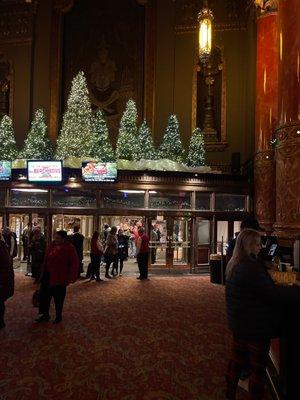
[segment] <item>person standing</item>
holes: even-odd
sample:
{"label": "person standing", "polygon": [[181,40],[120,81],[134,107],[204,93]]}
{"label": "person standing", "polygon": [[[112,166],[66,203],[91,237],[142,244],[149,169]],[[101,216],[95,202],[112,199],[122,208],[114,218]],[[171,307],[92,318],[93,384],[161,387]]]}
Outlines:
{"label": "person standing", "polygon": [[117,227],[113,226],[107,236],[107,238],[104,253],[104,257],[106,265],[106,271],[105,276],[107,279],[111,279],[109,272],[110,265],[113,263],[113,267],[112,271],[113,273],[116,268],[116,264],[118,260],[117,255],[118,257],[118,242],[116,232],[117,234]]}
{"label": "person standing", "polygon": [[13,296],[14,292],[14,273],[12,260],[9,253],[7,246],[4,240],[1,231],[0,234],[0,329],[5,327],[4,317],[5,311],[5,301],[9,298]]}
{"label": "person standing", "polygon": [[38,226],[33,229],[32,233],[32,237],[30,242],[29,249],[31,256],[31,266],[32,276],[35,280],[35,283],[38,283],[40,278],[41,271],[45,256],[46,248],[46,241],[44,236],[41,231],[41,228]]}
{"label": "person standing", "polygon": [[84,235],[80,233],[80,227],[77,225],[75,225],[74,228],[74,233],[71,238],[71,241],[75,248],[78,256],[79,262],[78,274],[78,278],[80,278],[80,274],[84,272],[83,269],[83,255]]}
{"label": "person standing", "polygon": [[54,240],[50,246],[46,254],[41,276],[40,297],[40,302],[39,313],[42,314],[35,322],[48,322],[50,318],[49,311],[51,299],[54,298],[56,313],[56,317],[53,323],[56,324],[61,322],[64,302],[66,294],[66,289],[69,284],[76,282],[78,271],[78,267],[79,263],[77,254],[74,246],[67,239],[67,232],[62,230],[55,233]]}
{"label": "person standing", "polygon": [[137,248],[137,260],[140,276],[136,279],[144,280],[148,279],[148,271],[149,249],[149,237],[145,233],[144,227],[140,227],[138,231]]}
{"label": "person standing", "polygon": [[296,287],[282,287],[276,286],[266,269],[265,264],[258,258],[261,248],[261,235],[253,229],[243,229],[237,238],[232,257],[227,266],[226,273],[226,300],[229,328],[232,333],[232,352],[226,375],[227,386],[226,399],[235,400],[238,383],[242,370],[249,367],[249,398],[253,400],[262,400],[264,396],[264,389],[266,377],[266,367],[271,338],[279,336],[282,323],[282,310],[284,306],[288,307],[292,304],[298,304],[300,299],[300,289]]}
{"label": "person standing", "polygon": [[31,227],[32,225],[29,221],[28,223],[24,229],[23,228],[22,236],[23,254],[23,261],[27,261],[27,260],[29,256],[30,235],[31,235],[32,228]]}
{"label": "person standing", "polygon": [[103,227],[103,243],[106,243],[107,237],[111,229],[109,225],[106,222]]}
{"label": "person standing", "polygon": [[13,261],[13,258],[17,256],[17,243],[15,234],[13,234],[13,233],[9,227],[4,227],[3,230],[3,238],[7,246],[10,258],[11,258],[11,261]]}
{"label": "person standing", "polygon": [[117,237],[118,243],[118,261],[116,264],[116,273],[118,276],[118,267],[120,267],[119,270],[119,276],[122,276],[123,267],[124,265],[124,261],[127,260],[128,256],[128,238],[129,237],[124,234],[122,229],[119,229]]}
{"label": "person standing", "polygon": [[99,238],[99,232],[95,231],[93,234],[91,241],[91,250],[90,254],[91,260],[90,280],[96,279],[97,283],[101,281],[100,276],[100,266],[103,253],[103,248]]}
{"label": "person standing", "polygon": [[158,236],[154,226],[152,226],[151,231],[151,264],[155,264],[156,260],[157,246]]}
{"label": "person standing", "polygon": [[133,231],[133,227],[131,226],[129,230],[129,246],[130,254],[129,254],[131,258],[135,258],[136,256],[136,243],[135,245],[136,238]]}

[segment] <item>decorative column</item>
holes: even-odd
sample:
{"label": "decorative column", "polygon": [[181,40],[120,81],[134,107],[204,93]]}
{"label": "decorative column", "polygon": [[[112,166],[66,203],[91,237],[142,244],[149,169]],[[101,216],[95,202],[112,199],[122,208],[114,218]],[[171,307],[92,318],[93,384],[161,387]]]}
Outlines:
{"label": "decorative column", "polygon": [[279,54],[279,101],[278,105],[279,109],[279,126],[276,132],[277,143],[276,150],[276,220],[275,229],[279,237],[290,239],[300,235],[300,28],[299,24],[300,18],[300,9],[298,0],[282,0],[279,4],[279,41],[280,45]]}
{"label": "decorative column", "polygon": [[272,11],[266,10],[261,10],[260,15],[257,20],[257,55],[256,78],[256,104],[255,137],[254,176],[255,190],[254,202],[256,215],[260,225],[264,227],[268,233],[272,233],[275,220],[276,201],[275,196],[275,171],[274,150],[270,144],[273,138],[274,132],[278,122],[278,65],[279,49],[277,20],[278,14],[273,8]]}

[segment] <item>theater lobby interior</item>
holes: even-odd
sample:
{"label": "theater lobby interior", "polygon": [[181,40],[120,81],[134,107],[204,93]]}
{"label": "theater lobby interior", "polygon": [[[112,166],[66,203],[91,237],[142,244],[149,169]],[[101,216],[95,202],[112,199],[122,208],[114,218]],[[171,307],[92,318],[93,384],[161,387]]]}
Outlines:
{"label": "theater lobby interior", "polygon": [[300,332],[298,319],[300,303],[300,0],[0,0],[0,400],[300,400]]}

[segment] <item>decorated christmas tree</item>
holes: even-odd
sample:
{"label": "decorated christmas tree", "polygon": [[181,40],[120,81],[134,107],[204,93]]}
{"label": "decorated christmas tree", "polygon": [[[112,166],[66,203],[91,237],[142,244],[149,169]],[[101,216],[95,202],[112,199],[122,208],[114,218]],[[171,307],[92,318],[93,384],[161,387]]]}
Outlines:
{"label": "decorated christmas tree", "polygon": [[204,140],[203,135],[200,129],[196,128],[193,132],[191,137],[188,154],[187,159],[187,165],[192,167],[196,167],[205,165],[205,155]]}
{"label": "decorated christmas tree", "polygon": [[121,119],[118,139],[117,140],[117,144],[116,153],[117,159],[132,160],[136,160],[139,152],[137,138],[137,117],[138,119],[136,104],[131,98],[126,104],[126,108],[123,115]]}
{"label": "decorated christmas tree", "polygon": [[30,130],[24,144],[24,148],[20,152],[19,158],[38,160],[47,160],[52,159],[53,155],[53,149],[52,144],[50,140],[47,135],[47,126],[45,122],[45,117],[44,113],[42,109],[38,109],[35,113],[34,119],[32,121]]}
{"label": "decorated christmas tree", "polygon": [[87,158],[91,156],[92,149],[95,144],[95,134],[93,128],[91,107],[88,95],[88,90],[85,77],[83,72],[79,72],[73,79],[70,93],[67,104],[67,109],[63,117],[62,129],[57,141],[56,159],[64,159],[68,157],[72,157]]}
{"label": "decorated christmas tree", "polygon": [[7,160],[7,161],[16,159],[18,154],[18,152],[14,135],[14,132],[11,118],[9,116],[5,115],[4,115],[1,121],[0,126],[0,160]]}
{"label": "decorated christmas tree", "polygon": [[176,115],[171,115],[169,118],[167,127],[161,144],[159,148],[159,154],[160,158],[163,158],[178,162],[182,162],[184,157],[184,149],[183,149],[180,136],[179,123]]}
{"label": "decorated christmas tree", "polygon": [[115,156],[114,151],[110,142],[108,129],[104,115],[102,111],[98,110],[93,119],[94,129],[95,135],[96,133],[95,142],[91,154],[91,156],[100,160],[101,161],[106,162],[115,161]]}
{"label": "decorated christmas tree", "polygon": [[139,130],[137,139],[139,151],[138,158],[136,159],[141,160],[141,159],[148,160],[153,160],[157,159],[157,153],[154,146],[153,140],[150,129],[147,124],[146,120],[144,120]]}

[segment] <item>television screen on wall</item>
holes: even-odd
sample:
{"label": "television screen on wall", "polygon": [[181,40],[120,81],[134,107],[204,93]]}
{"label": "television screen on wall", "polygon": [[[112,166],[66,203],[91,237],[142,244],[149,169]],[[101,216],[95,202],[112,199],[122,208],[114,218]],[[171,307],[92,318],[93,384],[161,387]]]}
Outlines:
{"label": "television screen on wall", "polygon": [[115,182],[117,178],[117,162],[100,162],[88,161],[82,163],[82,177],[84,181],[89,182]]}
{"label": "television screen on wall", "polygon": [[62,161],[28,161],[27,164],[28,182],[43,183],[57,183],[62,182]]}
{"label": "television screen on wall", "polygon": [[0,181],[7,181],[11,180],[12,170],[12,166],[11,161],[0,161]]}

